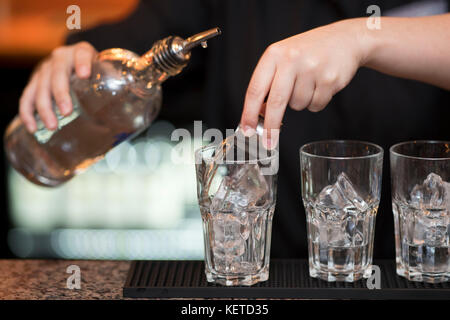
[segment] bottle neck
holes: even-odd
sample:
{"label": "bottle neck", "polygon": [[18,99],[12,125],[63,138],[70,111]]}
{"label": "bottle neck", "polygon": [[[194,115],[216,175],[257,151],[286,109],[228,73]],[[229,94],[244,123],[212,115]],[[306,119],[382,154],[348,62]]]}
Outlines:
{"label": "bottle neck", "polygon": [[182,39],[177,37],[170,37],[157,41],[150,50],[141,57],[140,63],[144,72],[152,78],[153,82],[161,83],[171,76],[178,75],[186,65],[190,57],[190,52],[186,53],[183,52]]}
{"label": "bottle neck", "polygon": [[161,83],[171,76],[178,75],[187,64],[191,55],[191,49],[199,45],[205,48],[207,47],[206,41],[222,33],[219,28],[214,28],[192,36],[186,39],[183,39],[177,36],[173,36],[157,41],[150,50],[139,59],[136,67],[143,73],[142,76],[149,86],[155,83]]}

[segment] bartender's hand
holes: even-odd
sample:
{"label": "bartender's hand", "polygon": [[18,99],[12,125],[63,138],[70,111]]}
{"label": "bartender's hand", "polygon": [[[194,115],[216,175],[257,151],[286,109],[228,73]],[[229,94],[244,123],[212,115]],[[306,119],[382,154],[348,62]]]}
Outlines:
{"label": "bartender's hand", "polygon": [[269,129],[279,129],[287,105],[296,110],[307,109],[314,112],[322,110],[330,101],[333,96],[348,84],[365,58],[365,54],[361,48],[364,48],[364,39],[356,29],[360,28],[349,19],[319,28],[285,39],[269,46],[260,59],[254,71],[247,90],[241,122],[241,126],[251,134],[252,129],[256,127],[259,113],[265,113],[265,121],[264,126],[267,130],[268,138],[266,142],[268,148],[274,147],[278,140],[278,130]]}
{"label": "bartender's hand", "polygon": [[37,129],[34,117],[35,109],[47,128],[53,131],[57,126],[57,120],[52,108],[52,97],[53,97],[62,115],[69,115],[72,111],[72,104],[69,91],[69,78],[74,69],[77,76],[81,78],[89,78],[91,71],[91,63],[97,53],[94,47],[87,42],[82,42],[68,46],[64,46],[54,49],[51,55],[43,60],[32,75],[28,84],[25,88],[20,99],[19,114],[28,131],[33,132]]}
{"label": "bartender's hand", "polygon": [[412,18],[392,17],[381,17],[381,29],[370,30],[367,26],[365,17],[341,21],[300,34],[271,45],[262,56],[252,76],[245,99],[244,108],[241,120],[241,127],[250,134],[257,123],[259,113],[265,113],[265,122],[264,126],[267,130],[267,146],[273,148],[278,140],[278,130],[268,129],[279,129],[287,103],[295,110],[308,109],[315,112],[323,109],[335,94],[346,86],[353,77],[358,67],[363,66],[394,76],[420,81],[450,90],[450,25],[450,13],[439,15]]}

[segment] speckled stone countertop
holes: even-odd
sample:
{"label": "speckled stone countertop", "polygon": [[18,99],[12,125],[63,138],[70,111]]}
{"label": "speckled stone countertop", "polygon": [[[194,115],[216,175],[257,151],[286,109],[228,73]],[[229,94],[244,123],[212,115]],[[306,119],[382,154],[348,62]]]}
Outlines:
{"label": "speckled stone countertop", "polygon": [[[30,260],[13,259],[9,260],[0,260],[0,299],[14,300],[21,299],[123,299],[122,292],[122,288],[125,281],[130,264],[130,261],[84,261],[80,260],[76,261],[70,260]],[[75,265],[79,266],[81,273],[81,289],[67,289],[67,280],[72,274],[66,272],[68,266]]]}

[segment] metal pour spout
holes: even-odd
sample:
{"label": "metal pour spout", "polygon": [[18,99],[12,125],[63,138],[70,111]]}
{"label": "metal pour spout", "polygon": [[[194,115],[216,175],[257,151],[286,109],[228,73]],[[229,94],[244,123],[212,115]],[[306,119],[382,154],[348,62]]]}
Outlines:
{"label": "metal pour spout", "polygon": [[183,49],[181,50],[185,53],[188,52],[193,48],[199,45],[203,46],[201,47],[206,47],[206,41],[221,34],[221,30],[217,27],[194,35],[184,40],[183,45]]}
{"label": "metal pour spout", "polygon": [[178,74],[186,65],[191,55],[191,49],[199,45],[206,48],[206,41],[216,36],[221,34],[221,30],[218,27],[202,32],[185,39],[183,39],[177,36],[171,36],[156,42],[153,46],[151,50],[154,61],[158,68],[163,71],[172,76]]}

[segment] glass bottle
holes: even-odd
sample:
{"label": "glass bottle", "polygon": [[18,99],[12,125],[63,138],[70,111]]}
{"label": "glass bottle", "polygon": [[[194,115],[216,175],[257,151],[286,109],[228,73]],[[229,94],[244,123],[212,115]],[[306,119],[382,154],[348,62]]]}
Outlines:
{"label": "glass bottle", "polygon": [[206,48],[206,40],[221,34],[220,29],[214,28],[185,39],[173,36],[157,41],[148,52],[141,56],[128,50],[115,48],[101,51],[93,62],[91,76],[87,79],[81,79],[72,74],[70,81],[70,93],[72,100],[73,110],[70,115],[63,117],[53,101],[53,108],[58,120],[57,130],[48,130],[36,113],[37,130],[33,134],[29,133],[19,117],[15,117],[6,130],[4,137],[5,150],[9,161],[14,168],[33,183],[45,186],[53,187],[67,181],[104,157],[105,153],[125,140],[137,135],[148,127],[158,114],[161,106],[162,99],[161,84],[169,77],[178,74],[186,65],[190,57],[190,50],[200,44]]}

